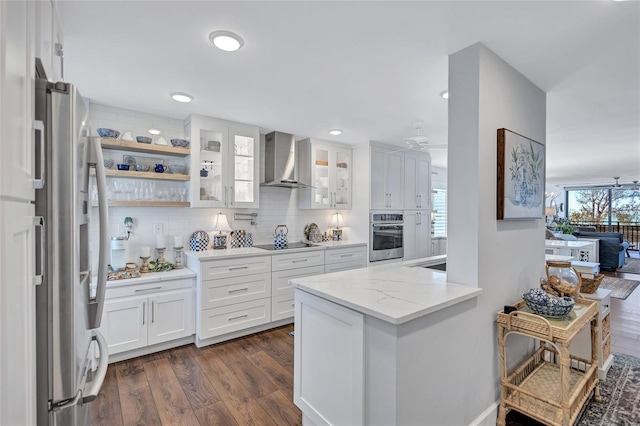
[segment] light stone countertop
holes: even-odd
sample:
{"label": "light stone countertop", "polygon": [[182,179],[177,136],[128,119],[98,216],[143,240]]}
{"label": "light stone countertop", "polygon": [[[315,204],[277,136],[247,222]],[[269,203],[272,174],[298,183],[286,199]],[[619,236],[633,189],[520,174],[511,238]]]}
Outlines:
{"label": "light stone countertop", "polygon": [[[157,272],[143,273],[140,277],[116,280],[108,280],[106,283],[106,288],[117,288],[117,287],[151,283],[163,281],[168,281],[186,278],[195,278],[197,274],[193,271],[185,267],[185,268],[162,272]],[[97,284],[97,276],[93,275],[90,288],[93,293]]]}
{"label": "light stone countertop", "polygon": [[335,248],[339,248],[361,246],[366,246],[366,243],[347,241],[332,241],[321,243],[313,243],[316,247],[307,247],[295,249],[267,250],[255,247],[232,248],[216,250],[209,250],[196,252],[190,251],[185,251],[184,254],[201,261],[225,258],[242,257],[246,257],[260,255],[272,255],[290,253],[297,253],[306,251],[323,250]]}
{"label": "light stone countertop", "polygon": [[475,287],[446,282],[446,272],[411,265],[420,264],[424,259],[406,264],[398,263],[344,271],[315,276],[291,279],[290,283],[296,288],[362,313],[385,321],[395,325],[399,325],[478,296],[482,293],[482,289]]}

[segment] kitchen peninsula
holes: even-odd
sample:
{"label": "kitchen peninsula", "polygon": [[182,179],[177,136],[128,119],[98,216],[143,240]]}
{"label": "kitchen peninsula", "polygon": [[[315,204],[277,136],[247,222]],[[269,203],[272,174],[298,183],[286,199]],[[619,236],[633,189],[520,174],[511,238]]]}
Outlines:
{"label": "kitchen peninsula", "polygon": [[446,282],[446,273],[424,267],[425,260],[397,263],[290,280],[295,289],[295,330],[294,402],[303,411],[303,424],[375,424],[386,425],[423,423],[429,412],[429,406],[438,400],[428,396],[438,392],[439,383],[430,382],[429,371],[440,368],[433,360],[438,358],[445,359],[451,347],[436,347],[429,337],[437,332],[438,323],[475,305],[475,298],[483,292],[480,288]]}

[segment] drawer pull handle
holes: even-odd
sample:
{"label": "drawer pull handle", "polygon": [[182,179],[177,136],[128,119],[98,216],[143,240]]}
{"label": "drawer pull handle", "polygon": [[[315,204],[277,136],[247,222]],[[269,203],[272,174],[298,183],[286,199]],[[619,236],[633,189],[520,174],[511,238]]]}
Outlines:
{"label": "drawer pull handle", "polygon": [[292,260],[292,263],[297,263],[309,261],[307,260],[309,259],[305,258],[303,259],[296,259]]}
{"label": "drawer pull handle", "polygon": [[144,289],[136,289],[135,292],[145,292],[158,290],[163,288],[160,286],[157,287],[150,288]]}
{"label": "drawer pull handle", "polygon": [[229,270],[231,271],[235,270],[248,269],[249,267],[248,265],[244,265],[242,266],[234,267],[230,267]]}
{"label": "drawer pull handle", "polygon": [[244,314],[239,316],[228,318],[228,321],[230,321],[234,320],[248,317],[248,314]]}
{"label": "drawer pull handle", "polygon": [[354,255],[352,254],[343,254],[339,257],[343,258],[346,257],[351,257]]}
{"label": "drawer pull handle", "polygon": [[231,290],[228,290],[228,293],[232,293],[244,291],[248,290],[248,287],[244,287],[244,288],[235,289]]}

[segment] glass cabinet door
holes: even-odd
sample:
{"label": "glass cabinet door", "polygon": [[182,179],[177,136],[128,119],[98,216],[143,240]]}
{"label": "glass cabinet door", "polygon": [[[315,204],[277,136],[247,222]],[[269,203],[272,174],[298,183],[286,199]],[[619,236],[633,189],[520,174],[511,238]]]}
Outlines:
{"label": "glass cabinet door", "polygon": [[200,132],[199,144],[200,142],[200,157],[199,172],[194,172],[199,174],[200,187],[199,188],[199,201],[212,201],[211,205],[225,205],[224,174],[227,167],[225,163],[227,145],[226,145],[223,131],[202,130]]}
{"label": "glass cabinet door", "polygon": [[351,150],[336,149],[334,152],[335,178],[334,182],[335,186],[334,199],[333,203],[335,208],[351,208],[351,160],[352,154]]}
{"label": "glass cabinet door", "polygon": [[202,116],[193,115],[187,126],[187,133],[191,134],[191,207],[198,207],[255,208],[259,207],[259,198],[257,180],[259,176],[259,127]]}
{"label": "glass cabinet door", "polygon": [[311,189],[313,194],[311,201],[313,208],[330,208],[332,204],[332,191],[330,179],[330,161],[329,149],[324,146],[315,144],[314,147],[314,159],[312,167],[314,175],[314,182],[311,183],[315,188]]}
{"label": "glass cabinet door", "polygon": [[232,152],[230,152],[230,162],[232,166],[230,177],[230,193],[231,197],[230,206],[245,208],[250,207],[258,207],[258,185],[257,185],[259,161],[256,157],[258,153],[259,134],[256,128],[244,128],[230,129],[230,139],[232,143]]}
{"label": "glass cabinet door", "polygon": [[235,165],[233,186],[234,194],[233,200],[238,203],[252,203],[254,200],[253,192],[254,178],[253,168],[254,170],[254,150],[253,148],[254,142],[253,138],[236,135],[234,137],[234,165]]}

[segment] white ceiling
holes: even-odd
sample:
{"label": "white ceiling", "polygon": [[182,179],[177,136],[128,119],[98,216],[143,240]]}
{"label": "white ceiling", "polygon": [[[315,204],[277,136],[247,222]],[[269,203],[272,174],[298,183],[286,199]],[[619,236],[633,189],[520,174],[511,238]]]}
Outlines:
{"label": "white ceiling", "polygon": [[[183,119],[191,112],[259,125],[264,132],[274,130],[355,144],[373,140],[398,144],[416,132],[411,123],[419,119],[426,123],[422,131],[436,144],[447,143],[447,102],[438,95],[447,88],[448,55],[480,41],[547,93],[547,183],[613,183],[612,176],[621,176],[621,183],[640,178],[640,1],[599,1],[373,1],[276,2],[158,1],[57,1],[65,46],[65,78],[78,86],[83,94],[96,102]],[[213,30],[231,30],[244,37],[245,46],[235,54],[216,50],[207,39]],[[196,99],[190,104],[179,104],[168,97],[174,91],[191,93]],[[446,149],[432,149],[433,165],[446,167]],[[335,138],[326,131],[340,127],[345,133]]]}

